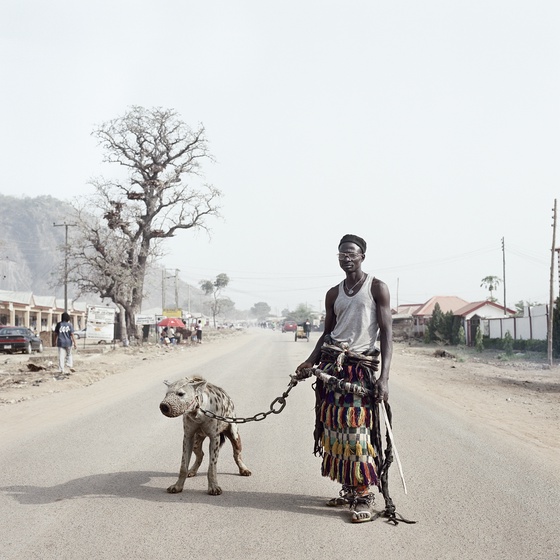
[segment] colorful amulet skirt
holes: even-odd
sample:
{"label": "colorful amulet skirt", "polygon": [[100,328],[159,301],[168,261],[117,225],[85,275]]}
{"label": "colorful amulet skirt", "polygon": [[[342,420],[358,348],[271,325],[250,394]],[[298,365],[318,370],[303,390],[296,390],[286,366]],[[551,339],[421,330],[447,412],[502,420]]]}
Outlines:
{"label": "colorful amulet skirt", "polygon": [[[372,431],[377,420],[374,416],[376,408],[372,406],[371,397],[357,395],[353,393],[342,393],[322,385],[317,388],[317,419],[320,435],[316,443],[322,459],[321,474],[343,485],[354,486],[379,486],[376,459],[377,454],[372,443]],[[336,377],[371,389],[369,377],[364,375],[360,365],[344,365],[341,371],[336,372],[332,362],[318,366],[324,371]]]}

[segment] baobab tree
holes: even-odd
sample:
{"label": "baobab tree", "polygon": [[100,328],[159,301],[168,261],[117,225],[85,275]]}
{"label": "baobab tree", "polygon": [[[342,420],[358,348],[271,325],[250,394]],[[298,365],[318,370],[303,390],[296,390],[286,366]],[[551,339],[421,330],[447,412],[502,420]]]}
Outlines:
{"label": "baobab tree", "polygon": [[109,180],[98,178],[91,181],[95,193],[75,203],[77,233],[69,249],[71,267],[69,278],[84,292],[97,293],[102,297],[111,299],[125,313],[127,330],[134,329],[134,315],[141,310],[145,277],[149,264],[161,256],[162,242],[181,230],[196,229],[207,229],[207,218],[218,216],[221,192],[212,186],[202,183],[201,167],[203,162],[212,160],[203,125],[194,130],[181,120],[175,110],[134,106],[121,117],[102,124],[92,132],[105,152],[104,161],[124,168],[127,176],[124,180]]}

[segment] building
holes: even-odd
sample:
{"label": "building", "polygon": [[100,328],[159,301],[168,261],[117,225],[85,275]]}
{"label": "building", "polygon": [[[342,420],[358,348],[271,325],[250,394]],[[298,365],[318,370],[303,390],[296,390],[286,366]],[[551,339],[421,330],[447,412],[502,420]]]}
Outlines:
{"label": "building", "polygon": [[470,303],[455,311],[454,315],[461,317],[463,322],[463,327],[465,332],[466,344],[472,347],[475,343],[477,328],[480,326],[483,335],[488,336],[488,319],[509,317],[515,315],[516,311],[506,308],[506,314],[504,314],[504,306],[491,301],[486,300],[477,302]]}
{"label": "building", "polygon": [[414,329],[414,336],[423,337],[424,335],[427,323],[432,316],[436,304],[438,304],[443,313],[447,313],[450,311],[454,314],[458,310],[468,305],[468,302],[456,296],[434,296],[417,308],[412,312]]}
{"label": "building", "polygon": [[[38,296],[30,292],[21,292],[0,290],[0,325],[5,325],[29,327],[37,332],[52,331],[64,311],[64,300],[58,300],[53,296]],[[68,311],[75,329],[79,330],[85,327],[86,313],[87,307],[85,302],[69,302],[70,309]]]}

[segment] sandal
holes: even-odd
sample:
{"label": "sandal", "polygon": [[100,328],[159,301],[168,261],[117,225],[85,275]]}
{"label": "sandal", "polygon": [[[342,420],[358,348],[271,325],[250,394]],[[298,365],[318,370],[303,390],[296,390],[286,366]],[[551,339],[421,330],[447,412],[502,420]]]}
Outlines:
{"label": "sandal", "polygon": [[350,501],[344,497],[337,497],[331,499],[326,502],[326,506],[331,507],[337,507],[347,505]]}
{"label": "sandal", "polygon": [[331,507],[335,507],[344,506],[352,503],[355,495],[355,492],[353,488],[345,485],[344,484],[339,492],[339,497],[333,498],[326,502],[326,506]]}
{"label": "sandal", "polygon": [[373,508],[374,502],[374,498],[373,494],[367,494],[365,495],[356,497],[351,505],[352,517],[351,521],[354,523],[360,523],[372,521],[374,514]]}

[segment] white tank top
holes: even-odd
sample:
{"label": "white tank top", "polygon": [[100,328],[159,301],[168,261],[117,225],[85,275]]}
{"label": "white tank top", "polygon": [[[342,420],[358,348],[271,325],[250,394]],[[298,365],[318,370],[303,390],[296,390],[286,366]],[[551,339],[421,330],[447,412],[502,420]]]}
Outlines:
{"label": "white tank top", "polygon": [[344,290],[344,281],[339,284],[337,297],[334,303],[334,310],[336,317],[336,324],[331,334],[331,338],[336,342],[348,344],[350,350],[359,353],[364,353],[374,348],[378,334],[378,326],[376,308],[376,304],[371,292],[373,278],[369,274],[358,291],[352,296],[348,296]]}

